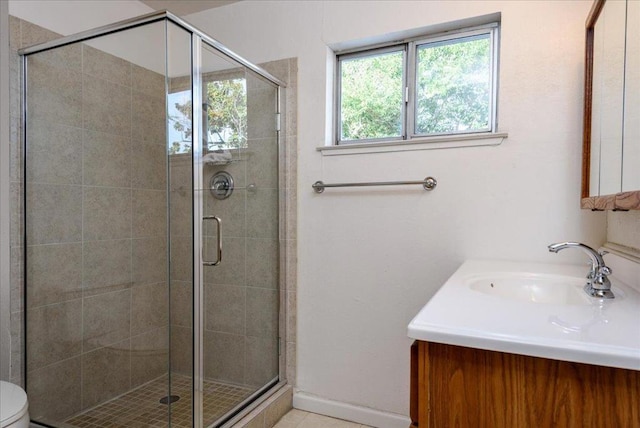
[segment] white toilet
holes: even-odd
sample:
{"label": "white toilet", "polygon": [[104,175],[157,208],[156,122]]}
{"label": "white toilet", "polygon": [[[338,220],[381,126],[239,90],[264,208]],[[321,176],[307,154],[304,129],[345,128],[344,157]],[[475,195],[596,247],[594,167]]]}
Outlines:
{"label": "white toilet", "polygon": [[26,393],[22,388],[14,384],[8,382],[0,381],[0,428],[29,428],[28,402]]}

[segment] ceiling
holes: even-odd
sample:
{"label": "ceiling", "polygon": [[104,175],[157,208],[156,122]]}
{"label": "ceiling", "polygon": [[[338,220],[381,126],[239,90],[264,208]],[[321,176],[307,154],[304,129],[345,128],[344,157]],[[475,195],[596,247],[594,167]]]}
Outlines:
{"label": "ceiling", "polygon": [[143,3],[156,10],[167,10],[178,16],[182,16],[230,4],[240,1],[241,0],[139,0]]}

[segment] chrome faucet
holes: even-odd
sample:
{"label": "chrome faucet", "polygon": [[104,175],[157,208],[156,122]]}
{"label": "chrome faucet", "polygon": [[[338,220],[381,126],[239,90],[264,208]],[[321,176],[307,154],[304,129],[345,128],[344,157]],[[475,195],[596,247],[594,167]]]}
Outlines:
{"label": "chrome faucet", "polygon": [[611,289],[611,283],[607,276],[613,271],[606,266],[602,256],[607,252],[599,252],[584,244],[576,242],[564,242],[549,245],[548,248],[550,252],[556,253],[567,248],[578,248],[588,254],[592,262],[591,269],[587,277],[588,281],[584,288],[586,293],[593,297],[611,299],[615,297]]}

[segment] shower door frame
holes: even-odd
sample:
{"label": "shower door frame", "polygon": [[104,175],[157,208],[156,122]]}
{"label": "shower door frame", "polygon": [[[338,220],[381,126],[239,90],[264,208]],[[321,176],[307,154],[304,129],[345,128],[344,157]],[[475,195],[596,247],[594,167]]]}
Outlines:
{"label": "shower door frame", "polygon": [[[203,428],[204,334],[204,281],[202,263],[202,235],[203,201],[202,192],[205,188],[203,183],[202,104],[202,50],[204,45],[208,45],[223,56],[265,79],[275,86],[276,92],[274,126],[276,133],[278,157],[277,167],[279,172],[282,167],[281,161],[284,157],[280,121],[283,100],[281,88],[286,88],[286,83],[232,51],[221,43],[177,16],[167,11],[158,11],[25,48],[18,50],[21,59],[22,89],[21,94],[22,116],[22,143],[23,147],[22,162],[26,179],[26,150],[27,142],[26,131],[27,105],[26,99],[27,89],[27,56],[34,54],[107,35],[162,21],[170,22],[191,34],[192,143],[193,203],[192,219],[193,223],[193,314],[193,372],[192,376],[193,392],[193,401],[192,412],[194,428]],[[284,369],[286,362],[280,355],[282,351],[282,341],[285,336],[285,323],[281,322],[284,318],[285,305],[279,305],[278,321],[278,373],[277,382],[271,382],[261,387],[214,423],[218,427],[230,427],[269,397],[270,393],[276,391],[287,383]],[[25,211],[23,218],[24,239],[26,244],[27,224]],[[24,245],[24,263],[26,264],[27,245]],[[23,284],[27,285],[27,273],[25,268]],[[24,328],[26,333],[27,316],[24,316]],[[26,349],[23,343],[25,366],[26,367]],[[278,228],[282,229],[282,221],[279,220]],[[26,208],[26,191],[23,202]],[[280,210],[279,217],[285,214]],[[169,364],[169,376],[172,369]]]}

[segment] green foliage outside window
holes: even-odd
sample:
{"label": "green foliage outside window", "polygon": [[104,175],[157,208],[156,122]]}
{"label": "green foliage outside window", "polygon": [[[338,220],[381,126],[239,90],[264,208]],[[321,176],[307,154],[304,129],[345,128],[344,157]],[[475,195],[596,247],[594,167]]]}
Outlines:
{"label": "green foliage outside window", "polygon": [[342,123],[341,140],[351,140],[381,138],[396,136],[400,136],[402,132],[403,52],[399,51],[380,55],[344,60],[341,65],[341,116]]}
{"label": "green foliage outside window", "polygon": [[460,39],[452,42],[428,44],[419,47],[417,52],[416,123],[416,134],[433,134],[485,129],[489,127],[491,75],[490,62],[491,55],[489,35],[485,35],[480,38],[472,38]]}

